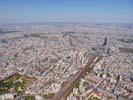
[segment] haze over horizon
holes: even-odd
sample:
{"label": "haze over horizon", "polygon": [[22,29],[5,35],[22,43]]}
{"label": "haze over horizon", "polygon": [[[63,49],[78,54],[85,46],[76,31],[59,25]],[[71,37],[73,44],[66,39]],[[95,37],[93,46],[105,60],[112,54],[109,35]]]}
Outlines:
{"label": "haze over horizon", "polygon": [[90,22],[95,23],[99,22],[108,23],[133,23],[133,12],[132,14],[133,8],[133,1],[131,0],[20,0],[1,0],[0,3],[0,13],[1,11],[0,18],[0,23],[18,23],[25,22],[29,23],[36,22]]}

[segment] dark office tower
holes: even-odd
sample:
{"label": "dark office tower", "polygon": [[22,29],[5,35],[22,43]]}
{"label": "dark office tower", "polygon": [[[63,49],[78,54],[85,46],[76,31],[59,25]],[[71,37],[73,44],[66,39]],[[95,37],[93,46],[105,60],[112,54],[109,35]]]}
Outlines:
{"label": "dark office tower", "polygon": [[107,43],[107,37],[106,39],[105,37],[104,42],[102,45],[106,45]]}

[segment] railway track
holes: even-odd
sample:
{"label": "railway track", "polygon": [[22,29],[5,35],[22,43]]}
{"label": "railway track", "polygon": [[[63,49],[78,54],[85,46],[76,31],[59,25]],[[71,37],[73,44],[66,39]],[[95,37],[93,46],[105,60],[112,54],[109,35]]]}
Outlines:
{"label": "railway track", "polygon": [[85,66],[81,69],[75,74],[74,75],[69,77],[66,81],[61,89],[56,93],[55,94],[53,98],[50,100],[65,100],[67,97],[71,92],[75,86],[77,82],[78,83],[80,80],[80,78],[82,78],[86,72],[90,72],[94,69],[93,68],[97,62],[101,59],[102,56],[98,54],[94,53],[91,53],[88,58],[88,61]]}

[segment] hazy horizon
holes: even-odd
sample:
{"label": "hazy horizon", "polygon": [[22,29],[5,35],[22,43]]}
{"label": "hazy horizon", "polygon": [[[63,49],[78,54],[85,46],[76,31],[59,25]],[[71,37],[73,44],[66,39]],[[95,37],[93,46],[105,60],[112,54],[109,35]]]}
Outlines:
{"label": "hazy horizon", "polygon": [[22,1],[16,0],[1,0],[0,3],[0,13],[1,11],[0,19],[0,23],[42,23],[53,22],[78,23],[133,23],[133,12],[132,14],[133,8],[133,1],[131,0],[43,0],[20,0]]}

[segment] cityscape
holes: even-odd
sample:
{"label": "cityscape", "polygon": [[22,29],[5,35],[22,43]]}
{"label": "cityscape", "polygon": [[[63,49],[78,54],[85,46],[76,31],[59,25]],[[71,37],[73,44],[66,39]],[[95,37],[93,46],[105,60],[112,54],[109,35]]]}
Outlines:
{"label": "cityscape", "polygon": [[[78,80],[75,80],[74,86],[70,86],[71,91],[66,98],[66,100],[91,100],[95,98],[98,98],[93,100],[101,100],[101,98],[104,100],[114,100],[117,98],[121,98],[118,100],[124,100],[132,98],[133,94],[133,71],[132,67],[133,63],[133,34],[132,36],[133,29],[133,25],[127,25],[129,26],[121,25],[116,25],[82,24],[60,24],[58,23],[54,25],[53,24],[49,24],[21,25],[16,25],[12,26],[8,25],[8,27],[3,25],[1,30],[0,39],[0,89],[1,98],[10,98],[19,100],[19,98],[23,98],[23,99],[27,96],[32,96],[38,100],[43,100],[52,99],[62,88],[66,86],[68,81],[73,81],[72,77],[78,74],[80,70],[83,70],[87,63],[89,59],[93,60],[92,64],[87,65],[87,69],[78,78]],[[96,55],[95,59],[90,57],[91,54]],[[7,27],[12,28],[9,30],[4,30],[9,28]]]}
{"label": "cityscape", "polygon": [[[131,12],[133,9],[133,3],[129,0],[119,0],[117,1],[113,0],[109,0],[109,3],[105,0],[100,1],[96,0],[92,1],[72,0],[64,1],[66,0],[57,0],[53,1],[49,0],[37,2],[36,0],[22,1],[18,2],[17,0],[12,1],[8,0],[0,1],[0,11],[4,11],[0,16],[0,100],[133,100],[133,27],[132,20],[133,16]],[[99,8],[101,7],[105,9]]]}

